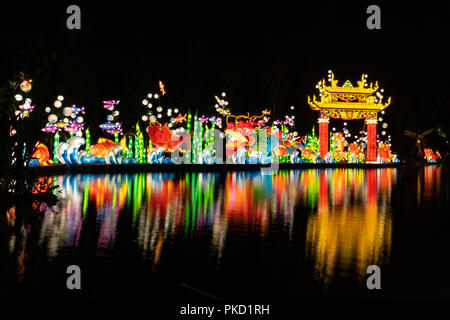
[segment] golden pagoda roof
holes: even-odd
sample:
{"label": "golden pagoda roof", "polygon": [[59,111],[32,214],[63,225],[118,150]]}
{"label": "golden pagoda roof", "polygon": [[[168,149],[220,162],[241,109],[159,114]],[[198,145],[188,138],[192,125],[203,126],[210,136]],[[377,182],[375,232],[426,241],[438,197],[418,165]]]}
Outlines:
{"label": "golden pagoda roof", "polygon": [[313,110],[332,109],[337,109],[358,110],[362,110],[381,111],[390,105],[391,99],[390,96],[386,103],[380,103],[370,102],[327,102],[322,99],[319,101],[317,100],[315,94],[312,100],[308,95],[308,103]]}
{"label": "golden pagoda roof", "polygon": [[313,110],[319,110],[325,116],[330,116],[336,118],[350,118],[350,113],[353,119],[366,117],[374,118],[378,112],[384,109],[390,105],[391,100],[390,96],[386,102],[383,102],[382,88],[379,92],[378,82],[368,84],[366,79],[367,75],[363,74],[360,81],[357,81],[357,85],[355,88],[348,79],[342,86],[338,86],[338,80],[334,80],[334,74],[329,70],[328,81],[330,85],[325,85],[325,80],[320,81],[316,87],[319,91],[319,101],[314,94],[312,100],[308,95],[308,103]]}
{"label": "golden pagoda roof", "polygon": [[334,74],[330,71],[328,79],[330,85],[326,85],[324,79],[318,83],[317,87],[321,92],[324,91],[328,93],[343,94],[347,93],[352,94],[358,94],[371,95],[379,89],[377,80],[374,85],[373,83],[368,84],[366,79],[368,75],[362,74],[361,80],[357,82],[357,87],[353,86],[349,80],[345,81],[342,86],[338,86],[338,80],[334,80]]}

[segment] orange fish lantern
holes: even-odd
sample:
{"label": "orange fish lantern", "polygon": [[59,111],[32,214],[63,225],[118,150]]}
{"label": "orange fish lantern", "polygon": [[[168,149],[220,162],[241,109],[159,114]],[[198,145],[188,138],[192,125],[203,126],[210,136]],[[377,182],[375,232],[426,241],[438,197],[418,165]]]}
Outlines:
{"label": "orange fish lantern", "polygon": [[47,164],[52,163],[54,162],[50,160],[50,154],[48,148],[45,144],[41,143],[38,141],[35,146],[35,150],[32,156],[32,158],[33,158],[37,159],[40,165],[49,165]]}
{"label": "orange fish lantern", "polygon": [[185,121],[186,121],[186,114],[182,115],[180,112],[179,115],[175,118],[175,122],[177,123],[181,123]]}
{"label": "orange fish lantern", "polygon": [[380,147],[378,151],[380,157],[382,161],[386,161],[391,159],[392,158],[391,149],[390,151],[390,147],[385,141]]}
{"label": "orange fish lantern", "polygon": [[358,155],[360,153],[360,149],[359,148],[355,143],[351,143],[349,146],[350,153],[351,152],[352,152],[356,155]]}
{"label": "orange fish lantern", "polygon": [[98,157],[104,157],[107,151],[111,150],[116,144],[111,140],[104,138],[99,138],[97,144],[90,146],[89,150],[92,155],[94,155]]}
{"label": "orange fish lantern", "polygon": [[161,125],[156,124],[148,127],[148,131],[147,132],[149,137],[151,141],[154,146],[159,146],[163,147],[167,150],[171,150],[181,143],[184,139],[182,137],[172,140],[172,131],[168,128],[167,124]]}
{"label": "orange fish lantern", "polygon": [[305,159],[311,159],[313,156],[311,150],[309,148],[305,148],[302,152],[302,158]]}
{"label": "orange fish lantern", "polygon": [[128,152],[129,152],[129,150],[126,144],[126,137],[124,137],[120,140],[119,145],[122,146],[123,150],[123,151]]}
{"label": "orange fish lantern", "polygon": [[151,139],[153,145],[158,146],[165,146],[169,144],[171,139],[171,132],[166,125],[162,126],[155,124],[157,125],[153,125],[149,126],[148,131],[149,138]]}
{"label": "orange fish lantern", "polygon": [[276,156],[281,157],[286,155],[287,153],[286,147],[282,145],[279,146],[273,149],[274,152]]}
{"label": "orange fish lantern", "polygon": [[438,151],[437,150],[435,154],[431,148],[426,148],[424,149],[425,159],[429,160],[433,160],[434,161],[438,159],[440,155]]}

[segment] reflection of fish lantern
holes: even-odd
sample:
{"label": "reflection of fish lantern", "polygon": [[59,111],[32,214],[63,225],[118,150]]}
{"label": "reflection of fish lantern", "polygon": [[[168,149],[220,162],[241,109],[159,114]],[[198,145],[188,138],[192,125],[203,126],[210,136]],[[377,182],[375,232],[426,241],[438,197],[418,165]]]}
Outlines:
{"label": "reflection of fish lantern", "polygon": [[32,156],[32,158],[36,158],[38,161],[40,165],[47,165],[50,159],[50,154],[48,149],[46,145],[38,141],[35,146],[35,151]]}
{"label": "reflection of fish lantern", "polygon": [[20,84],[20,88],[24,93],[25,91],[25,93],[30,91],[32,87],[31,82],[32,84],[32,80],[25,80]]}
{"label": "reflection of fish lantern", "polygon": [[32,193],[34,194],[45,193],[51,190],[52,187],[54,183],[54,181],[52,177],[40,177],[33,187],[32,189]]}
{"label": "reflection of fish lantern", "polygon": [[99,138],[97,144],[90,146],[89,150],[91,154],[92,154],[98,157],[104,157],[107,151],[111,150],[115,145],[116,144],[112,141],[108,139],[103,138]]}

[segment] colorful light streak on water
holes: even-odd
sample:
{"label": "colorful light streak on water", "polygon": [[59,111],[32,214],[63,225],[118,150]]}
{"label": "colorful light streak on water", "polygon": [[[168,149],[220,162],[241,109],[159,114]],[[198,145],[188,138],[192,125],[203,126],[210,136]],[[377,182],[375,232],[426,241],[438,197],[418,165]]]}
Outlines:
{"label": "colorful light streak on water", "polygon": [[[394,229],[391,199],[399,176],[398,169],[383,169],[314,169],[290,171],[282,171],[272,176],[262,175],[258,172],[202,173],[190,173],[180,174],[170,173],[83,175],[73,175],[53,177],[61,187],[60,200],[54,208],[48,208],[43,217],[39,230],[38,244],[49,258],[74,255],[79,249],[81,239],[89,221],[94,221],[96,237],[92,251],[95,257],[110,257],[115,255],[121,238],[129,239],[125,246],[136,247],[141,260],[150,262],[154,272],[162,270],[173,258],[173,248],[181,242],[188,243],[208,256],[219,269],[232,257],[237,243],[245,244],[257,241],[273,246],[304,247],[302,252],[288,251],[290,256],[280,257],[290,262],[293,256],[304,264],[311,264],[315,282],[326,286],[338,278],[351,278],[357,281],[364,279],[366,267],[372,264],[384,265],[390,262]],[[443,172],[440,167],[425,167],[418,176],[417,185],[419,205],[438,200],[441,189]],[[26,244],[20,242],[18,277],[23,278],[27,261]],[[23,241],[30,241],[30,226],[23,229]],[[15,222],[15,211],[11,209],[7,217],[11,227]],[[14,243],[14,234],[9,243]]]}
{"label": "colorful light streak on water", "polygon": [[[307,241],[307,256],[314,261],[314,267],[317,277],[327,284],[337,271],[343,273],[353,271],[358,278],[362,279],[367,267],[374,264],[379,265],[388,261],[390,251],[392,231],[392,220],[391,211],[387,201],[379,201],[380,197],[390,198],[390,191],[388,181],[395,180],[395,169],[378,170],[374,169],[364,171],[355,169],[349,170],[322,171],[319,175],[320,187],[317,213],[312,214],[308,219],[306,235]],[[384,181],[380,184],[376,181]]]}

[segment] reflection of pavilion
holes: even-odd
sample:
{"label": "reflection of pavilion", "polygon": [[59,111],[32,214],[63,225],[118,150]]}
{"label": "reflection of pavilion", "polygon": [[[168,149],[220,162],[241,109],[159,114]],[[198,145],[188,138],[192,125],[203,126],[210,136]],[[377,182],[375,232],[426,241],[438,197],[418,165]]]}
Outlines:
{"label": "reflection of pavilion", "polygon": [[354,87],[348,79],[341,88],[337,84],[338,80],[334,80],[334,74],[329,70],[329,79],[330,85],[325,85],[325,80],[320,81],[316,87],[319,91],[320,101],[314,95],[312,99],[308,96],[308,103],[312,109],[320,111],[319,126],[319,145],[321,158],[324,158],[328,152],[328,144],[329,140],[328,133],[328,125],[330,117],[332,118],[348,120],[359,119],[365,119],[367,126],[367,148],[366,163],[375,162],[377,157],[377,138],[376,129],[378,112],[383,110],[390,104],[391,98],[389,97],[386,103],[382,103],[383,96],[382,95],[383,89],[378,92],[378,83],[368,85],[366,80],[367,76],[363,74],[361,80],[357,82],[358,86]]}
{"label": "reflection of pavilion", "polygon": [[[378,169],[360,170],[349,170],[321,171],[318,179],[320,184],[318,193],[317,212],[308,218],[306,240],[306,249],[307,257],[313,261],[315,270],[319,278],[328,284],[336,272],[354,272],[362,278],[365,274],[366,268],[370,265],[386,262],[389,255],[391,243],[392,221],[388,205],[384,200],[389,197],[390,185],[386,184],[377,184],[377,180],[392,181],[395,171],[391,169],[376,170]],[[352,199],[355,194],[361,195]],[[354,200],[362,198],[362,202]]]}

